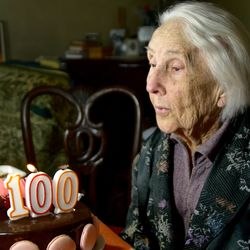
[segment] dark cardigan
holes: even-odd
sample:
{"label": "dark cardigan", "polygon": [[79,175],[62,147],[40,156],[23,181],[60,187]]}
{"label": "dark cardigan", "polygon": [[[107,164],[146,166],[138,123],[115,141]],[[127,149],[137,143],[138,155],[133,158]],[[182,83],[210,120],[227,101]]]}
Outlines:
{"label": "dark cardigan", "polygon": [[132,199],[127,218],[127,225],[125,229],[121,234],[122,238],[127,241],[137,249],[226,249],[250,249],[250,110],[246,110],[243,114],[232,120],[223,139],[223,147],[216,149],[218,153],[209,176],[207,179],[202,191],[196,208],[190,222],[188,232],[184,241],[180,240],[182,237],[177,230],[179,221],[173,201],[172,178],[173,162],[172,158],[173,148],[169,135],[156,130],[152,136],[147,140],[143,146],[132,173]]}

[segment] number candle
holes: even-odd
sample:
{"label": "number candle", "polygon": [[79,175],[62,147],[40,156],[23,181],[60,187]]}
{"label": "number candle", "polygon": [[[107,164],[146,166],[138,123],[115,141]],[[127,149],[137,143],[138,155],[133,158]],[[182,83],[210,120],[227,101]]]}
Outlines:
{"label": "number candle", "polygon": [[30,210],[30,214],[32,217],[36,217],[41,216],[48,214],[50,209],[52,205],[52,201],[53,197],[52,192],[52,181],[48,174],[41,172],[37,172],[39,173],[33,173],[28,176],[26,180],[25,190],[26,204],[27,206]]}
{"label": "number candle", "polygon": [[29,210],[24,206],[23,199],[21,191],[20,183],[20,176],[19,174],[15,174],[13,175],[8,175],[5,181],[4,182],[5,188],[7,188],[9,192],[10,206],[11,207],[7,210],[7,214],[11,220],[14,220],[29,216]]}
{"label": "number candle", "polygon": [[[54,210],[54,214],[71,212],[73,210],[78,198],[78,188],[79,183],[78,178],[75,172],[69,169],[59,169],[54,176],[53,181],[49,175],[43,172],[38,172],[29,174],[26,179],[20,179],[20,174],[9,174],[4,182],[4,187],[8,190],[10,202],[10,207],[7,212],[7,214],[11,220],[14,220],[29,216],[34,217],[42,216],[48,214],[53,204],[55,208]],[[26,207],[24,203],[23,197],[25,196]]]}
{"label": "number candle", "polygon": [[63,170],[63,169],[59,170],[58,170],[54,176],[53,181],[53,195],[54,193],[53,203],[55,207],[54,213],[56,214],[61,213],[65,213],[70,212],[73,210],[78,198],[78,184],[79,184],[77,175],[74,171],[67,169]]}

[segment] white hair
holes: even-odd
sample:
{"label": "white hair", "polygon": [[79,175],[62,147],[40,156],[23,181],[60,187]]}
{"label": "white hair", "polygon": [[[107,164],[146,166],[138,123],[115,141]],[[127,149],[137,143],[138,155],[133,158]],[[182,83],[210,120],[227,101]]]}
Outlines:
{"label": "white hair", "polygon": [[244,108],[250,105],[250,52],[249,54],[250,37],[248,33],[241,23],[232,15],[228,12],[220,8],[213,4],[204,2],[193,2],[190,1],[182,3],[176,4],[165,11],[160,15],[159,20],[160,25],[174,19],[181,23],[184,34],[191,43],[199,50],[212,74],[215,79],[226,95],[226,105],[223,109],[221,117],[224,120],[232,117],[239,113],[243,112]]}

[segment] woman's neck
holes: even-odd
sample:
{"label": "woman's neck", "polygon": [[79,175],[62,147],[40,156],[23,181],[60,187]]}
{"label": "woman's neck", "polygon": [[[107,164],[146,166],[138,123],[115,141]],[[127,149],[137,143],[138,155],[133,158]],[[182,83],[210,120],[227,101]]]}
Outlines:
{"label": "woman's neck", "polygon": [[221,124],[221,123],[218,117],[215,122],[211,122],[203,123],[199,124],[196,126],[191,130],[179,130],[174,133],[184,142],[187,147],[187,148],[191,155],[195,151],[198,146],[204,143],[215,134],[218,129],[220,128]]}

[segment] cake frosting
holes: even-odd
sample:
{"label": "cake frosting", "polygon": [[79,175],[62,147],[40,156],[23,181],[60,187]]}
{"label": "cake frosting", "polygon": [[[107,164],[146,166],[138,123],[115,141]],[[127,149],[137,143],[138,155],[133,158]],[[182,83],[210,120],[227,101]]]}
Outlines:
{"label": "cake frosting", "polygon": [[0,249],[7,250],[16,242],[23,240],[27,240],[31,241],[37,245],[41,249],[45,249],[51,241],[54,238],[60,235],[65,234],[71,237],[75,241],[77,249],[80,249],[80,243],[83,229],[87,224],[92,223],[92,218],[90,210],[82,202],[78,202],[73,212],[68,213],[56,214],[52,213],[48,215],[36,218],[26,217],[19,220],[11,221],[1,209],[0,216],[0,235],[1,247]]}
{"label": "cake frosting", "polygon": [[[6,188],[6,183],[8,183],[8,177],[4,176],[0,179],[0,249],[6,250],[13,249],[24,249],[16,246],[18,245],[33,244],[41,250],[46,249],[59,249],[54,247],[57,243],[62,244],[67,241],[67,237],[74,244],[75,248],[70,249],[85,249],[85,246],[90,242],[84,243],[87,235],[89,239],[93,238],[90,243],[94,246],[98,233],[95,217],[91,213],[88,207],[80,201],[77,202],[70,206],[73,208],[68,211],[59,210],[59,213],[55,211],[55,207],[53,206],[45,213],[41,216],[27,216],[16,219],[11,218],[8,212],[12,202],[12,209],[16,210],[13,201]],[[33,198],[34,194],[38,195],[38,193],[34,192],[27,198],[22,189],[29,187],[27,183],[27,177],[20,179],[19,185],[20,191],[23,198],[27,202],[28,198]],[[73,195],[73,191],[78,192],[78,188],[74,187],[74,185],[78,185],[78,182],[73,183],[71,180],[70,192],[62,194],[67,201],[71,200],[70,196],[65,194]],[[62,186],[58,186],[58,188],[66,190],[65,187],[67,181],[65,181]],[[65,249],[65,244],[61,249]],[[45,193],[43,197],[47,197]],[[90,235],[93,230],[95,232]],[[29,175],[28,178],[33,176]],[[68,171],[64,171],[65,174]],[[45,200],[45,198],[40,200]]]}

